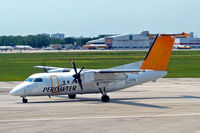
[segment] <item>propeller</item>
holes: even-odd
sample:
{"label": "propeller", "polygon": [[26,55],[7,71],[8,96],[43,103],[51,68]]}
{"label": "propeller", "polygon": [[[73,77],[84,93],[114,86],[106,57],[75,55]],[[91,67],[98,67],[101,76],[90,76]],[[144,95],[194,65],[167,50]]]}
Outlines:
{"label": "propeller", "polygon": [[73,75],[74,79],[72,83],[75,83],[73,82],[78,81],[79,84],[81,88],[82,91],[83,89],[81,77],[81,74],[80,74],[84,68],[83,66],[79,72],[77,72],[77,69],[74,61],[72,61],[73,69],[74,67],[75,74]]}
{"label": "propeller", "polygon": [[46,66],[46,64],[43,59],[43,71],[44,73],[48,73],[48,69],[44,66]]}
{"label": "propeller", "polygon": [[44,66],[43,68],[43,72],[46,73],[48,73],[48,69]]}

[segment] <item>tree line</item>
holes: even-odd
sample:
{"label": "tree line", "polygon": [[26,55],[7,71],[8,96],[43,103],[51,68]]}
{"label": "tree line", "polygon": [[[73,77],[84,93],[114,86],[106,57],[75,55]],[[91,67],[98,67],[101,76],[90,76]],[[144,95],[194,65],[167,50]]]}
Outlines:
{"label": "tree line", "polygon": [[34,48],[40,48],[49,46],[51,44],[75,44],[79,46],[85,45],[86,43],[87,42],[91,40],[97,39],[100,37],[77,37],[79,38],[73,37],[67,37],[63,39],[59,39],[47,36],[41,35],[29,35],[27,36],[0,36],[0,46],[4,46],[21,45],[28,45],[33,47]]}

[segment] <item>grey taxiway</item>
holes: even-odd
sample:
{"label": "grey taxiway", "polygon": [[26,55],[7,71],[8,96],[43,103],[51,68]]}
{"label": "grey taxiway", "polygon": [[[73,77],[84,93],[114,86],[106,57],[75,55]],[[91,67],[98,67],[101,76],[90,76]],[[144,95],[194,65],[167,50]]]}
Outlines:
{"label": "grey taxiway", "polygon": [[77,99],[73,100],[67,98],[67,96],[52,97],[52,99],[45,97],[27,97],[30,102],[25,104],[21,102],[21,98],[12,96],[9,95],[9,91],[20,82],[0,82],[0,132],[3,133],[27,132],[25,133],[40,132],[51,132],[90,133],[121,133],[125,132],[144,133],[200,133],[200,79],[196,78],[170,79],[165,78],[159,80],[155,83],[151,82],[140,85],[116,92],[108,93],[111,99],[110,103],[102,103],[100,99],[101,95],[99,94],[77,95]]}

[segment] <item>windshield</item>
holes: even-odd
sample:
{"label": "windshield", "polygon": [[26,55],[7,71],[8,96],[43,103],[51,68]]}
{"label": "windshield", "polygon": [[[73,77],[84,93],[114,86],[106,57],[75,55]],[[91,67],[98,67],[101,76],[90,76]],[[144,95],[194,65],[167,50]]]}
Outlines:
{"label": "windshield", "polygon": [[24,81],[28,82],[32,82],[33,80],[33,78],[28,78]]}
{"label": "windshield", "polygon": [[42,78],[35,78],[33,82],[42,82],[43,81]]}

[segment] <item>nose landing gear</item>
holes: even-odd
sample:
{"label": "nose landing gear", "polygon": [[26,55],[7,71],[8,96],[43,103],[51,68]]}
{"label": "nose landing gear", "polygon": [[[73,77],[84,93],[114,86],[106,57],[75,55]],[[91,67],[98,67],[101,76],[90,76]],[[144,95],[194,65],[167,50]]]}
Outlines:
{"label": "nose landing gear", "polygon": [[22,99],[23,104],[24,103],[27,103],[28,101],[29,100],[24,97]]}

